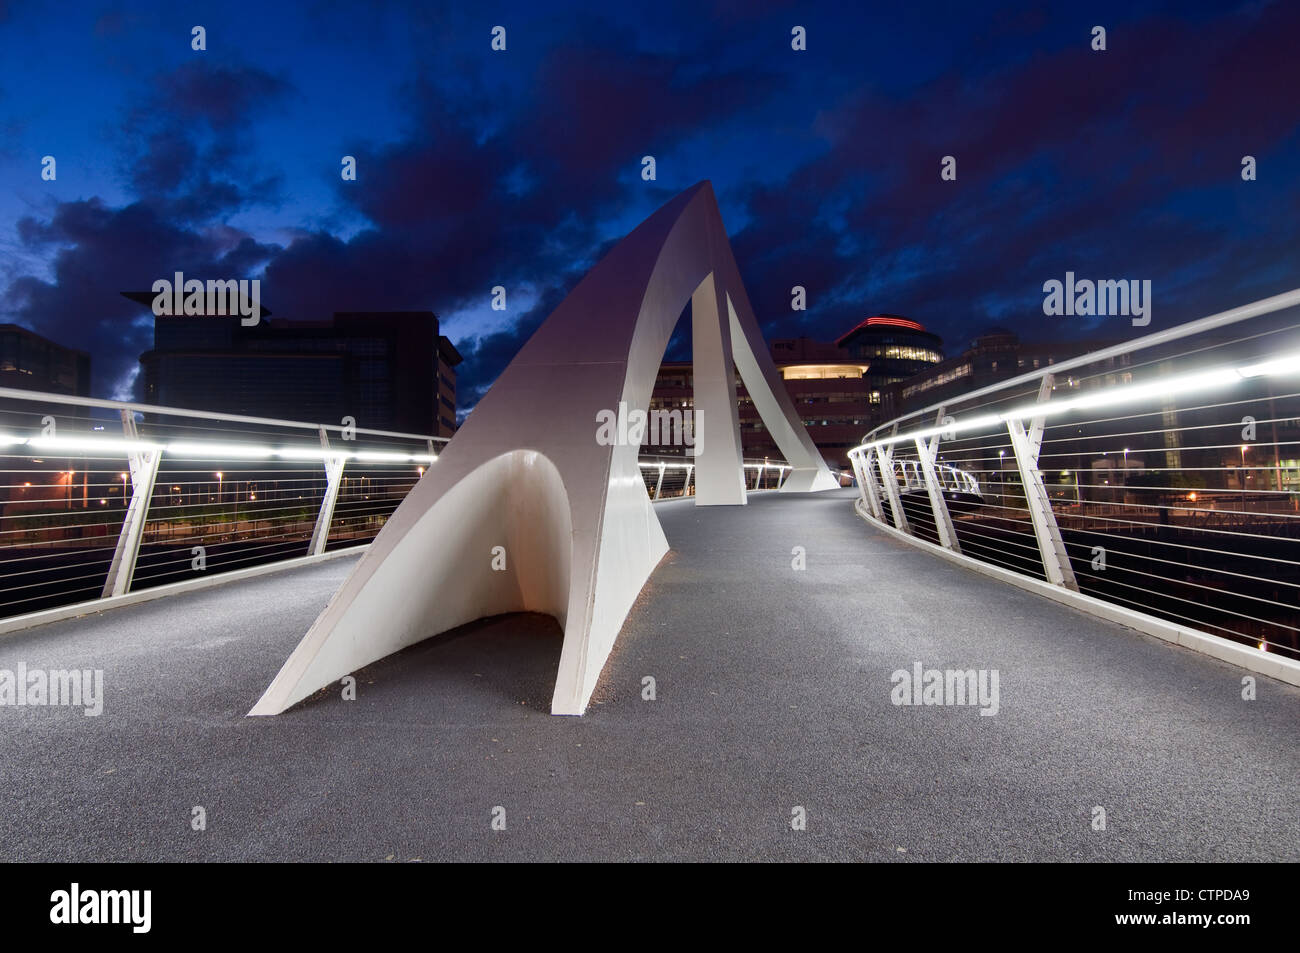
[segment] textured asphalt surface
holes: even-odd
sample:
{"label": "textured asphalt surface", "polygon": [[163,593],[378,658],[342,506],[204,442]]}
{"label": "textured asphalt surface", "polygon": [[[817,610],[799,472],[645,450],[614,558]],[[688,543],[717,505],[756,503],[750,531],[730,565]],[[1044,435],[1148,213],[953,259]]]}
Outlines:
{"label": "textured asphalt surface", "polygon": [[[700,508],[672,501],[657,507],[673,550],[656,570],[624,628],[587,714],[581,719],[547,714],[562,636],[554,620],[534,615],[498,617],[425,642],[360,672],[356,702],[329,689],[276,719],[244,717],[352,565],[352,557],[0,637],[0,668],[102,668],[107,702],[98,719],[65,709],[0,707],[0,860],[827,860],[1300,860],[1300,690],[1260,676],[1257,701],[1241,700],[1241,670],[1000,584],[872,531],[852,513],[850,493],[806,497],[756,496],[747,508]],[[974,707],[900,707],[890,703],[893,670],[925,667],[999,670],[1000,711],[990,718]],[[206,809],[207,830],[191,830],[192,807]],[[642,700],[642,676],[656,679],[657,700]],[[790,828],[795,806],[806,809],[807,830]],[[806,570],[791,569],[795,545],[806,548]],[[490,829],[496,806],[505,808],[506,831]],[[1106,830],[1093,830],[1094,807],[1105,808]]]}

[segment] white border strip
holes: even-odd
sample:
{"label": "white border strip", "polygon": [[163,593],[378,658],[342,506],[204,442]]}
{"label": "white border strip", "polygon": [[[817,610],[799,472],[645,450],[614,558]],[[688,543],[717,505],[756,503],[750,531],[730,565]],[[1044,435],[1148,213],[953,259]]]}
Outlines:
{"label": "white border strip", "polygon": [[63,620],[97,614],[103,611],[125,607],[165,597],[214,587],[283,570],[306,566],[348,555],[358,555],[366,550],[369,543],[330,551],[319,555],[298,557],[257,566],[217,573],[207,577],[192,579],[141,590],[12,617],[0,620],[0,636]]}
{"label": "white border strip", "polygon": [[1218,659],[1300,687],[1300,663],[1272,653],[1263,652],[1212,634],[1176,624],[1154,616],[1116,605],[1096,597],[1076,592],[956,553],[941,548],[872,519],[860,509],[861,496],[854,500],[854,512],[872,527],[965,568],[971,569],[1087,613]]}

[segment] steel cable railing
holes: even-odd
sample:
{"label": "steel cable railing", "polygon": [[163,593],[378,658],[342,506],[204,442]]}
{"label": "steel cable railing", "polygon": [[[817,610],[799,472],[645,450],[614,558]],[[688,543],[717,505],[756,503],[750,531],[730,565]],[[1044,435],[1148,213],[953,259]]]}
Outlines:
{"label": "steel cable railing", "polygon": [[331,425],[184,410],[0,388],[0,617],[7,617],[369,543],[436,456],[446,438]]}
{"label": "steel cable railing", "polygon": [[[261,565],[363,545],[373,539],[429,466],[433,465],[446,438],[159,407],[0,388],[0,618],[7,618]],[[642,457],[641,470],[652,500],[693,495],[694,465],[687,457]],[[791,468],[782,461],[745,461],[746,484],[750,490],[778,489]]]}
{"label": "steel cable railing", "polygon": [[[694,464],[685,456],[643,455],[638,458],[642,476],[651,500],[669,499],[694,495]],[[743,460],[747,490],[752,491],[780,488],[791,469],[784,461],[776,462],[766,460]]]}
{"label": "steel cable railing", "polygon": [[[951,552],[1107,601],[1117,606],[1289,658],[1300,658],[1300,314],[1300,290],[1042,368],[912,412],[873,430],[850,455],[860,491],[857,507],[863,517]],[[946,466],[972,480],[964,493],[942,475]]]}

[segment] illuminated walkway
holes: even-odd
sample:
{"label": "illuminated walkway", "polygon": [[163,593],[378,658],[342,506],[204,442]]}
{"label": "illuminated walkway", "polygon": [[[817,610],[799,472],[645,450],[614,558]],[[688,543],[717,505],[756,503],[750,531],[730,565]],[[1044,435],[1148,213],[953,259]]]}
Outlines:
{"label": "illuminated walkway", "polygon": [[[360,672],[356,702],[329,691],[274,719],[243,716],[354,563],[347,558],[0,638],[0,667],[103,668],[108,700],[99,719],[56,709],[0,709],[0,860],[823,859],[852,860],[1300,860],[1300,758],[1295,741],[1300,690],[1260,676],[1257,701],[1241,701],[1241,670],[1013,589],[879,534],[852,514],[852,490],[813,496],[758,494],[747,508],[696,508],[690,501],[657,505],[673,550],[656,571],[623,630],[585,718],[548,715],[561,640],[558,624],[538,616],[498,618],[422,644]],[[918,661],[927,667],[998,670],[1000,711],[984,718],[975,707],[895,707],[890,673]],[[793,806],[807,808],[807,831],[790,830]],[[207,830],[191,830],[192,807],[206,808]],[[657,701],[641,700],[643,676],[656,679]],[[507,831],[491,831],[491,811],[505,807]],[[790,568],[795,546],[806,548],[806,571]],[[1091,829],[1095,806],[1106,808],[1106,831]]]}

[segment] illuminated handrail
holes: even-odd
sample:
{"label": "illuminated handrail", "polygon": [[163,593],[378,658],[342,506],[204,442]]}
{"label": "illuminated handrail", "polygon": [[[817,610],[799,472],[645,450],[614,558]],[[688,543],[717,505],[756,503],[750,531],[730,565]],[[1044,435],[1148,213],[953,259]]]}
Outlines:
{"label": "illuminated handrail", "polygon": [[354,427],[349,419],[329,424],[231,414],[0,388],[0,452],[6,476],[0,486],[0,616],[23,615],[70,602],[85,602],[191,578],[296,558],[370,541],[449,438]]}
{"label": "illuminated handrail", "polygon": [[[695,465],[690,458],[682,456],[641,455],[638,462],[649,493],[653,501],[675,497],[684,497],[691,494]],[[746,474],[746,486],[749,491],[779,489],[792,468],[783,460],[779,461],[750,459],[741,462]],[[752,474],[753,486],[748,485]],[[678,482],[680,476],[680,491]]]}
{"label": "illuminated handrail", "polygon": [[[963,558],[1106,601],[1124,610],[1265,652],[1300,658],[1300,323],[1298,290],[1032,371],[910,412],[874,429],[849,453],[859,488],[858,511],[865,519]],[[954,481],[971,480],[978,492],[955,492]]]}
{"label": "illuminated handrail", "polygon": [[[272,564],[367,544],[439,454],[448,437],[213,412],[0,388],[0,618],[22,616],[208,575]],[[691,495],[694,465],[690,457],[641,457],[648,493],[655,499]],[[778,488],[792,469],[784,460],[745,460],[746,481],[752,491]]]}

